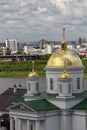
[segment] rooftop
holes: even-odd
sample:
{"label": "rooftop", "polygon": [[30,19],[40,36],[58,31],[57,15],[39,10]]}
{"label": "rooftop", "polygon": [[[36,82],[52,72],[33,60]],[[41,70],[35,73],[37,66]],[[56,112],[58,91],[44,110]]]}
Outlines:
{"label": "rooftop", "polygon": [[72,109],[77,110],[87,110],[87,98],[85,99],[81,102],[72,108]]}
{"label": "rooftop", "polygon": [[17,99],[16,98],[15,103],[22,103],[28,107],[38,112],[39,111],[45,111],[56,110],[60,109],[55,105],[54,105],[46,100],[47,99],[42,99],[29,101],[24,101],[24,97],[21,97]]}
{"label": "rooftop", "polygon": [[6,110],[8,106],[10,106],[13,100],[21,96],[22,96],[26,93],[26,89],[22,89],[21,87],[21,89],[17,88],[17,90],[14,94],[14,89],[12,88],[8,88],[6,91],[1,94],[0,95],[0,111],[8,111]]}

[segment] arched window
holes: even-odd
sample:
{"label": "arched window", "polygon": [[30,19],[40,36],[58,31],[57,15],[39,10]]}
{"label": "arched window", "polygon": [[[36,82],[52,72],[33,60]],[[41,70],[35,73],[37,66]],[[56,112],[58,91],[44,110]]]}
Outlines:
{"label": "arched window", "polygon": [[30,125],[30,130],[33,130],[33,127],[34,126]]}
{"label": "arched window", "polygon": [[36,91],[38,91],[39,87],[38,81],[36,84]]}
{"label": "arched window", "polygon": [[71,84],[69,84],[69,93],[71,93]]}
{"label": "arched window", "polygon": [[60,84],[60,93],[62,93],[62,84]]}
{"label": "arched window", "polygon": [[31,91],[31,86],[29,81],[28,84],[28,91]]}
{"label": "arched window", "polygon": [[77,78],[77,89],[80,89],[80,78]]}
{"label": "arched window", "polygon": [[54,79],[50,78],[50,89],[53,90],[53,80]]}

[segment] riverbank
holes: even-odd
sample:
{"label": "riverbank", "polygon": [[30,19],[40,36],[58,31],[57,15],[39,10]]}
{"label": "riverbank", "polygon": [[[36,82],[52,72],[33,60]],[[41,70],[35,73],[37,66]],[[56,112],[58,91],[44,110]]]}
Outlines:
{"label": "riverbank", "polygon": [[[13,88],[15,84],[18,88],[21,83],[21,88],[25,88],[26,90],[27,86],[27,81],[26,83],[27,79],[28,78],[0,78],[0,94],[9,88]],[[44,78],[40,78],[39,90],[42,91],[46,91],[46,79]]]}

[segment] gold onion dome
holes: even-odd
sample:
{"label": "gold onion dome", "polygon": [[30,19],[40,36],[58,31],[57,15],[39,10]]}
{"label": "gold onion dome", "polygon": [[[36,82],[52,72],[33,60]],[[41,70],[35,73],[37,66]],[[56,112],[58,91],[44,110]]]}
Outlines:
{"label": "gold onion dome", "polygon": [[82,63],[82,62],[78,55],[73,51],[67,49],[67,42],[65,40],[65,27],[63,30],[63,39],[61,43],[61,49],[55,52],[49,59],[47,63],[47,67],[60,67],[58,68],[64,67],[64,61],[66,61],[67,68],[68,67],[76,67],[83,66]]}
{"label": "gold onion dome", "polygon": [[61,74],[60,74],[59,78],[64,79],[66,79],[71,78],[71,77],[66,70],[66,62],[64,60],[64,72]]}
{"label": "gold onion dome", "polygon": [[35,78],[39,77],[38,73],[34,70],[34,61],[32,61],[32,70],[28,75],[29,78]]}
{"label": "gold onion dome", "polygon": [[30,78],[35,78],[39,77],[37,73],[33,70],[28,74],[29,79]]}
{"label": "gold onion dome", "polygon": [[71,78],[69,74],[65,71],[59,76],[59,78],[64,79]]}

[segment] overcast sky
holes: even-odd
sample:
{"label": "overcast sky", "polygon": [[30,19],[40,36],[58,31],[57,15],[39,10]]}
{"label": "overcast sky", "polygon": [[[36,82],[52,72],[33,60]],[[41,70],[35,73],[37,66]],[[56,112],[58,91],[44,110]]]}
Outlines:
{"label": "overcast sky", "polygon": [[61,40],[62,36],[62,28],[65,27],[66,29],[66,39],[69,40],[75,40],[79,38],[80,37],[87,38],[87,0],[0,0],[0,42],[5,41],[5,39],[10,38],[15,38],[19,40],[17,41],[37,41],[43,38],[44,39],[53,41],[52,40],[58,41],[56,40]]}

